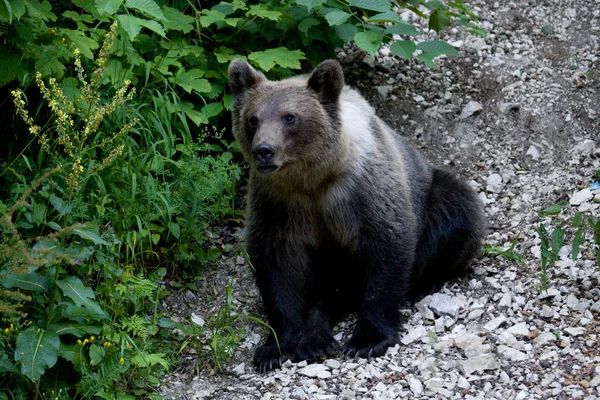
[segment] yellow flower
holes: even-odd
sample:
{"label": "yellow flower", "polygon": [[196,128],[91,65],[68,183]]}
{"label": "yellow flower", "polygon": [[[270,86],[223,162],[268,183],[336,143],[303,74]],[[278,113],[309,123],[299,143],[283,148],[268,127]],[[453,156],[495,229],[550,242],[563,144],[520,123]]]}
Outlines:
{"label": "yellow flower", "polygon": [[124,359],[122,356],[119,360],[120,364],[123,364],[124,363]]}
{"label": "yellow flower", "polygon": [[82,343],[83,342],[79,339],[78,338],[77,342],[80,346]]}
{"label": "yellow flower", "polygon": [[84,339],[83,343],[86,344],[89,342],[87,338],[85,339]]}
{"label": "yellow flower", "polygon": [[9,332],[9,328],[7,328],[4,330],[7,335]]}
{"label": "yellow flower", "polygon": [[90,337],[90,341],[93,342],[95,341],[95,337],[93,335]]}

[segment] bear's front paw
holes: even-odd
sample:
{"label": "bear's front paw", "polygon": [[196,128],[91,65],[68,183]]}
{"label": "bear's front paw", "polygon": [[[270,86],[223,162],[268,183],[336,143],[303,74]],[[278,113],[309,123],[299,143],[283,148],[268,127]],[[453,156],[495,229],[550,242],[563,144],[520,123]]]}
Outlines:
{"label": "bear's front paw", "polygon": [[254,357],[254,362],[255,366],[259,372],[263,373],[269,370],[280,367],[282,363],[289,359],[295,362],[295,354],[291,352],[287,351],[283,348],[279,348],[276,343],[268,343],[259,347],[256,351]]}
{"label": "bear's front paw", "polygon": [[306,360],[311,361],[315,361],[321,358],[334,354],[339,348],[339,344],[329,332],[321,332],[320,334],[304,336],[299,343],[296,353],[296,361]]}
{"label": "bear's front paw", "polygon": [[365,358],[376,357],[384,355],[388,347],[394,346],[397,343],[398,339],[396,335],[392,335],[388,337],[382,337],[377,335],[379,338],[371,336],[362,335],[355,333],[343,347],[343,352],[347,357],[356,358],[361,357]]}

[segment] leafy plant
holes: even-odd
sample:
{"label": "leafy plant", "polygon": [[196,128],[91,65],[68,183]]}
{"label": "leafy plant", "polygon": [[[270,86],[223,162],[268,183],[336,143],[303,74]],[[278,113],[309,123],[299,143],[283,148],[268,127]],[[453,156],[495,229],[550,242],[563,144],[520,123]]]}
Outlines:
{"label": "leafy plant", "polygon": [[518,236],[516,236],[508,249],[500,246],[492,246],[487,243],[483,245],[483,252],[484,256],[502,256],[518,264],[523,264],[523,258],[518,252],[515,248],[518,241]]}

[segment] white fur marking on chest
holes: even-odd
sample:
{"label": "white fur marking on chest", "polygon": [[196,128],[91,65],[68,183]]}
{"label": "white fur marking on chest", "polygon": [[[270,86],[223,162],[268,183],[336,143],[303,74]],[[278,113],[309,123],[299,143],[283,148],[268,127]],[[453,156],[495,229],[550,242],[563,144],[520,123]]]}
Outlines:
{"label": "white fur marking on chest", "polygon": [[349,138],[356,153],[356,158],[361,164],[375,148],[375,142],[370,123],[374,115],[374,109],[367,103],[365,99],[352,89],[345,88],[342,93],[340,101],[340,105],[342,128],[345,135]]}

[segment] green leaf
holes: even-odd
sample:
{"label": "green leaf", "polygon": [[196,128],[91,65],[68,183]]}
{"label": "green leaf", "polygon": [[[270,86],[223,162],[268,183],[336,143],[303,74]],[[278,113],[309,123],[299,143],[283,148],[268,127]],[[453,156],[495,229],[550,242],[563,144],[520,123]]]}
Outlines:
{"label": "green leaf", "polygon": [[117,18],[118,19],[120,28],[124,30],[128,35],[131,41],[135,41],[134,40],[140,32],[142,27],[142,21],[140,18],[128,15],[118,15]]}
{"label": "green leaf", "polygon": [[186,71],[183,69],[179,69],[175,77],[172,79],[173,83],[183,88],[187,93],[191,93],[192,90],[202,93],[207,93],[211,91],[211,86],[208,80],[201,77],[204,76],[204,71],[197,69],[193,69]]}
{"label": "green leaf", "polygon": [[193,23],[196,20],[192,17],[184,14],[177,9],[165,6],[163,6],[163,12],[165,16],[166,20],[163,24],[166,30],[178,30],[184,33],[188,33],[194,29]]}
{"label": "green leaf", "polygon": [[38,381],[47,368],[51,368],[56,364],[60,343],[59,336],[54,332],[33,326],[17,335],[16,346],[14,353],[15,360],[21,364],[21,373],[34,382]]}
{"label": "green leaf", "polygon": [[10,50],[2,44],[0,44],[0,58],[2,61],[2,68],[0,68],[0,88],[13,80],[17,78],[18,71],[21,64],[21,60],[18,54],[15,54],[16,52]]}
{"label": "green leaf", "polygon": [[76,48],[78,48],[83,56],[89,59],[95,59],[92,51],[99,47],[98,43],[94,40],[87,37],[85,35],[82,31],[70,30],[63,30],[62,32],[73,42]]}
{"label": "green leaf", "polygon": [[353,25],[349,23],[345,23],[335,27],[335,31],[339,38],[343,40],[345,42],[349,42],[353,40],[358,31],[356,27]]}
{"label": "green leaf", "polygon": [[219,115],[223,109],[223,107],[222,103],[213,102],[208,104],[204,106],[201,110],[206,116],[208,118],[210,118]]}
{"label": "green leaf", "polygon": [[226,16],[224,13],[216,10],[204,10],[201,12],[205,15],[200,17],[200,22],[203,27],[208,27],[214,23],[221,22],[225,20]]}
{"label": "green leaf", "polygon": [[1,282],[3,286],[9,289],[16,287],[20,289],[44,293],[48,293],[50,289],[50,282],[46,277],[35,272],[33,272],[26,274],[10,274],[3,278]]}
{"label": "green leaf", "polygon": [[94,366],[100,364],[104,358],[104,357],[106,353],[104,348],[99,346],[95,344],[91,344],[89,349],[90,365]]}
{"label": "green leaf", "polygon": [[554,255],[557,259],[559,252],[560,249],[564,243],[564,239],[565,235],[563,230],[559,228],[557,228],[552,232],[551,239],[551,245],[552,251]]}
{"label": "green leaf", "polygon": [[220,46],[214,53],[215,56],[217,60],[217,62],[222,63],[227,63],[237,58],[246,58],[236,53],[235,52],[235,51],[229,48],[222,46]]}
{"label": "green leaf", "polygon": [[47,209],[46,206],[40,203],[35,203],[32,207],[31,213],[32,221],[37,224],[39,225],[43,223],[44,223],[45,218]]}
{"label": "green leaf", "polygon": [[380,48],[382,41],[383,36],[382,32],[376,31],[363,31],[365,32],[360,32],[355,35],[354,40],[357,46],[364,50],[372,56],[374,55],[376,51]]}
{"label": "green leaf", "polygon": [[157,245],[160,240],[160,235],[156,233],[153,233],[151,236],[152,243],[155,245]]}
{"label": "green leaf", "polygon": [[92,289],[85,287],[80,279],[74,276],[70,276],[62,280],[57,281],[56,283],[63,293],[63,295],[71,299],[77,307],[83,307],[98,315],[104,315],[108,316],[108,314],[102,310],[98,303],[94,301],[95,295]]}
{"label": "green leaf", "polygon": [[282,13],[278,11],[274,11],[265,9],[263,5],[259,4],[260,5],[252,5],[245,15],[250,16],[256,16],[260,18],[268,19],[273,21],[278,22],[281,17]]}
{"label": "green leaf", "polygon": [[53,322],[48,328],[56,332],[59,336],[63,335],[68,334],[72,335],[76,337],[81,337],[92,334],[96,335],[100,334],[102,330],[102,326],[100,325],[81,324],[76,322]]}
{"label": "green leaf", "polygon": [[158,364],[162,365],[167,370],[169,366],[168,360],[164,359],[162,354],[151,354],[144,351],[140,351],[131,358],[131,363],[141,368],[146,368]]}
{"label": "green leaf", "polygon": [[443,5],[445,4],[438,0],[434,0],[427,2],[424,4],[422,5],[432,10],[443,9],[447,8]]}
{"label": "green leaf", "polygon": [[441,31],[442,29],[451,25],[452,21],[446,10],[440,9],[433,11],[429,18],[429,28],[437,32]]}
{"label": "green leaf", "polygon": [[7,22],[10,24],[12,23],[13,15],[12,7],[9,1],[8,0],[4,0],[3,3],[0,3],[0,22]]}
{"label": "green leaf", "polygon": [[417,49],[426,52],[430,53],[434,57],[445,54],[451,56],[456,56],[460,55],[458,51],[453,47],[449,44],[443,41],[436,40],[434,41],[427,41],[421,42],[416,45]]}
{"label": "green leaf", "polygon": [[349,0],[348,3],[351,6],[363,9],[368,10],[379,12],[386,12],[391,11],[391,0]]}
{"label": "green leaf", "polygon": [[311,17],[310,17],[303,19],[298,25],[298,30],[304,34],[304,35],[308,35],[308,31],[311,27],[320,25],[320,21],[315,18]]}
{"label": "green leaf", "polygon": [[305,6],[308,10],[308,12],[312,12],[310,11],[315,8],[323,5],[327,0],[296,0],[296,3],[301,6]]}
{"label": "green leaf", "polygon": [[116,13],[123,3],[123,0],[95,0],[96,9],[100,15],[112,15]]}
{"label": "green leaf", "polygon": [[417,36],[421,34],[421,33],[417,28],[412,25],[405,23],[397,23],[399,24],[390,25],[386,30],[386,34],[394,34],[412,36]]}
{"label": "green leaf", "polygon": [[403,21],[402,20],[398,14],[394,12],[383,12],[385,13],[380,13],[373,16],[366,20],[367,23],[383,23],[387,22],[396,23],[400,23]]}
{"label": "green leaf", "polygon": [[88,373],[90,372],[86,370],[88,366],[88,362],[85,356],[83,347],[77,343],[75,343],[68,345],[62,342],[61,342],[59,351],[58,355],[62,358],[72,363],[76,371],[80,373],[84,372]]}
{"label": "green leaf", "polygon": [[274,66],[278,65],[284,68],[296,69],[300,69],[300,63],[299,61],[306,58],[303,52],[299,50],[290,50],[284,47],[280,47],[273,49],[268,49],[264,51],[252,52],[248,57],[248,59],[254,62],[258,67],[264,71],[270,71]]}
{"label": "green leaf", "polygon": [[12,373],[17,374],[19,373],[17,368],[14,364],[10,362],[5,354],[4,354],[2,358],[0,358],[0,375],[7,373]]}
{"label": "green leaf", "polygon": [[169,232],[177,239],[179,239],[181,234],[181,230],[180,225],[174,222],[169,222],[168,225]]}
{"label": "green leaf", "polygon": [[401,57],[411,60],[414,52],[416,51],[416,46],[414,42],[410,40],[404,40],[402,41],[398,41],[393,43],[390,47],[390,51],[394,54]]}
{"label": "green leaf", "polygon": [[42,74],[42,76],[56,76],[60,77],[64,74],[65,68],[64,64],[60,61],[61,57],[61,53],[57,47],[52,45],[48,46],[41,45],[39,51],[39,55],[35,61],[35,66],[36,70]]}
{"label": "green leaf", "polygon": [[572,223],[572,227],[577,228],[583,227],[584,222],[583,215],[581,212],[576,212],[574,216],[573,217]]}
{"label": "green leaf", "polygon": [[194,104],[187,102],[180,102],[180,107],[188,117],[193,122],[198,126],[208,123],[208,119],[205,114],[201,112],[194,109]]}
{"label": "green leaf", "polygon": [[51,12],[52,7],[50,3],[46,0],[41,1],[37,0],[25,0],[25,4],[30,17],[31,17],[45,21],[56,21],[56,15]]}
{"label": "green leaf", "polygon": [[556,204],[554,204],[542,210],[538,211],[537,210],[538,214],[543,215],[555,215],[559,214],[562,209],[563,208],[570,203],[566,202],[568,201],[563,201],[563,202]]}
{"label": "green leaf", "polygon": [[162,11],[156,2],[152,0],[126,0],[125,4],[126,8],[135,9],[155,19],[165,21],[166,19]]}
{"label": "green leaf", "polygon": [[576,231],[573,241],[572,246],[572,261],[576,261],[579,254],[579,250],[584,238],[584,229],[585,228],[581,227]]}
{"label": "green leaf", "polygon": [[142,19],[141,21],[141,25],[146,28],[158,34],[163,37],[166,37],[166,33],[163,27],[159,22],[152,20],[148,20]]}
{"label": "green leaf", "polygon": [[436,56],[435,54],[427,52],[424,52],[417,55],[417,59],[421,60],[423,63],[431,68],[435,68],[436,66],[435,62],[433,60]]}
{"label": "green leaf", "polygon": [[97,233],[91,230],[87,229],[73,229],[72,232],[82,238],[88,240],[92,241],[94,244],[99,245],[109,246],[110,244],[99,236]]}
{"label": "green leaf", "polygon": [[333,9],[333,10],[329,12],[324,16],[326,20],[330,26],[337,26],[343,24],[345,21],[353,15],[351,14],[341,10]]}

